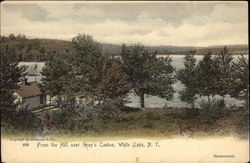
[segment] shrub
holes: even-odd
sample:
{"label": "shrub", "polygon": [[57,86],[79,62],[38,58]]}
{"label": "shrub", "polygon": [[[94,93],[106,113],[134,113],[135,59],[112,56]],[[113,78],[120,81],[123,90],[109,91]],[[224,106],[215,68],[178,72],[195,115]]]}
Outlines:
{"label": "shrub", "polygon": [[124,108],[118,104],[117,104],[112,101],[105,101],[101,103],[97,104],[95,104],[93,100],[84,100],[86,101],[80,100],[82,101],[77,102],[73,100],[69,100],[65,101],[61,101],[59,105],[57,106],[61,109],[56,111],[52,114],[52,120],[55,125],[56,125],[57,131],[57,132],[61,133],[72,134],[77,134],[90,133],[88,132],[95,133],[99,133],[103,131],[107,127],[106,124],[111,120],[112,122],[116,122],[121,121],[122,117],[122,113],[121,109]]}
{"label": "shrub", "polygon": [[38,117],[33,113],[26,108],[21,108],[20,110],[14,111],[9,114],[9,116],[8,120],[2,123],[1,124],[1,129],[2,129],[4,133],[20,133],[18,132],[27,133],[33,133],[33,134],[41,131],[42,127],[41,119]]}
{"label": "shrub", "polygon": [[101,117],[104,122],[108,120],[109,119],[110,119],[114,122],[121,120],[122,113],[121,108],[123,108],[119,105],[111,101],[107,101],[103,103],[102,103],[100,107],[101,111]]}
{"label": "shrub", "polygon": [[78,134],[90,132],[96,132],[100,130],[100,127],[102,123],[100,121],[99,114],[100,110],[94,106],[94,105],[93,101],[89,100],[77,102],[75,101],[70,100],[66,101],[63,101],[58,105],[60,109],[52,114],[52,121],[55,123],[59,133],[65,133]]}
{"label": "shrub", "polygon": [[212,104],[208,104],[207,102],[202,101],[200,105],[201,106],[200,113],[200,121],[204,123],[211,123],[215,121],[219,118],[223,116],[224,103],[222,100],[217,100],[219,101],[213,101]]}

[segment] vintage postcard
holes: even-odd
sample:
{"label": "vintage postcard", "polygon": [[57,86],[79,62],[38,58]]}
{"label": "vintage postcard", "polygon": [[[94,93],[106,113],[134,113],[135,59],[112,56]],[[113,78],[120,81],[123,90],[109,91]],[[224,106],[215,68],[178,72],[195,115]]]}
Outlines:
{"label": "vintage postcard", "polygon": [[249,61],[248,32],[248,3],[244,1],[173,1],[169,2],[161,1],[3,1],[1,5],[1,127],[1,150],[2,162],[11,163],[21,163],[43,162],[50,163],[64,162],[77,163],[152,163],[243,163],[249,161]]}

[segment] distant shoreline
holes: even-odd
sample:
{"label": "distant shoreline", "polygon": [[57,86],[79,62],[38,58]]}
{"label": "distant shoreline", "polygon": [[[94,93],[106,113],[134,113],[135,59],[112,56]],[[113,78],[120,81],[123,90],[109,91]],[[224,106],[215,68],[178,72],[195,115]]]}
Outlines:
{"label": "distant shoreline", "polygon": [[[183,56],[186,54],[180,53],[182,54],[178,53],[180,54],[157,54],[157,56],[165,56],[167,55],[174,56],[172,55],[181,56],[183,55]],[[25,62],[29,63],[36,62],[33,64],[41,62],[45,62],[45,63],[49,61],[47,60],[42,61],[38,61],[32,60],[34,61],[16,61],[19,62]],[[242,53],[238,54],[233,54],[233,56],[240,56],[241,54],[245,55],[249,55],[249,53]],[[111,57],[121,57],[121,55],[116,54],[118,55],[112,54],[114,55],[108,55]],[[202,56],[205,54],[193,54],[196,56]],[[212,56],[215,56],[217,54],[212,54]]]}

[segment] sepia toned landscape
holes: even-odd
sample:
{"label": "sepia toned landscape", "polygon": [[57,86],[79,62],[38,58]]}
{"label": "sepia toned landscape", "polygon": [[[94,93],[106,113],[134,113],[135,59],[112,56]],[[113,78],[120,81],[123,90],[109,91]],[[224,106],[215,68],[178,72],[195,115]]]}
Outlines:
{"label": "sepia toned landscape", "polygon": [[[75,2],[69,3],[45,2],[22,2],[18,3],[13,1],[1,3],[1,108],[1,138],[5,140],[5,155],[13,144],[9,139],[47,139],[70,142],[86,140],[98,144],[102,147],[98,141],[119,141],[125,139],[131,140],[132,144],[143,139],[162,141],[162,150],[169,154],[171,148],[182,148],[181,144],[187,144],[186,148],[204,147],[211,142],[211,147],[200,153],[203,157],[207,151],[214,151],[212,158],[217,157],[218,151],[213,148],[219,142],[225,146],[244,148],[242,153],[230,153],[239,160],[246,160],[247,146],[249,142],[249,60],[247,3],[243,2],[140,2]],[[168,162],[175,158],[176,163],[182,161],[175,156],[161,159]],[[139,162],[140,158],[131,154],[133,161]],[[32,157],[41,159],[37,152]],[[153,156],[144,160],[154,161]],[[228,148],[225,152],[234,152]],[[85,162],[95,160],[88,158]],[[108,142],[106,146],[114,146]],[[182,156],[190,160],[186,154]],[[18,155],[19,160],[25,161]],[[212,160],[204,156],[206,160]],[[132,160],[123,159],[128,162]],[[39,147],[39,144],[33,146]]]}

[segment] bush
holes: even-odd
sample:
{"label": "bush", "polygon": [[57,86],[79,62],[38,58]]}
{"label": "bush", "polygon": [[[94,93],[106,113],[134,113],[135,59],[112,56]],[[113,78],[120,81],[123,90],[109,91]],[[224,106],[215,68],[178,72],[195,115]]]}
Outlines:
{"label": "bush", "polygon": [[105,122],[109,119],[110,119],[114,122],[121,120],[122,115],[121,110],[122,107],[119,105],[111,101],[107,101],[103,103],[102,103],[100,107],[101,111],[101,117],[104,122]]}
{"label": "bush", "polygon": [[212,103],[210,105],[207,103],[203,101],[202,101],[200,105],[201,107],[200,111],[200,115],[199,117],[201,122],[206,123],[211,123],[215,121],[219,118],[223,116],[223,110],[225,106],[223,100],[219,100],[217,101],[212,101]]}
{"label": "bush", "polygon": [[33,134],[41,131],[42,130],[42,126],[41,119],[38,117],[33,113],[25,108],[18,109],[20,110],[10,112],[7,114],[9,118],[1,123],[1,128],[4,133],[20,133],[18,132],[27,133],[33,133]]}
{"label": "bush", "polygon": [[58,129],[59,133],[65,133],[78,134],[90,132],[96,132],[100,130],[100,128],[96,126],[101,126],[101,124],[99,116],[100,109],[95,107],[93,101],[89,100],[82,102],[71,101],[73,100],[70,101],[63,101],[58,105],[60,109],[52,114],[52,120],[56,125],[57,130]]}
{"label": "bush", "polygon": [[61,109],[56,111],[52,114],[52,120],[56,127],[58,132],[61,133],[77,134],[90,133],[99,133],[103,131],[107,127],[106,124],[111,120],[112,122],[116,122],[120,121],[122,116],[121,111],[121,106],[111,101],[107,101],[100,103],[96,105],[93,100],[87,100],[78,102],[70,100],[66,101],[61,101],[59,105],[57,106]]}
{"label": "bush", "polygon": [[119,109],[123,112],[128,113],[132,112],[136,112],[143,111],[139,108],[137,108],[123,105],[118,107],[121,108]]}
{"label": "bush", "polygon": [[22,110],[17,111],[15,117],[14,127],[15,125],[17,129],[21,131],[33,131],[37,132],[41,131],[42,126],[41,119],[35,115],[35,114],[30,111],[25,109],[20,109]]}

